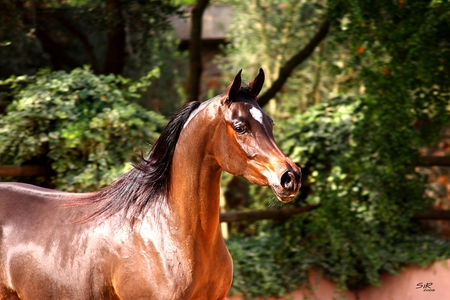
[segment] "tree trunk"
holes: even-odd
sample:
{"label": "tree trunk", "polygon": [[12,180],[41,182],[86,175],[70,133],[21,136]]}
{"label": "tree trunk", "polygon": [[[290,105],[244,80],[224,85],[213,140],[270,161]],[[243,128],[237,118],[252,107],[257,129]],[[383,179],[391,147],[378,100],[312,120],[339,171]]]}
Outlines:
{"label": "tree trunk", "polygon": [[57,11],[57,12],[53,14],[53,17],[72,34],[75,38],[79,40],[86,52],[87,56],[88,56],[91,68],[95,73],[98,73],[98,68],[97,59],[96,59],[93,45],[89,42],[88,36],[83,32],[81,31],[75,26],[67,19],[65,18]]}
{"label": "tree trunk", "polygon": [[121,74],[123,70],[125,58],[125,27],[119,0],[105,0],[105,13],[107,17],[108,28],[107,32],[108,38],[106,47],[107,51],[102,71],[103,74]]}
{"label": "tree trunk", "polygon": [[209,3],[209,0],[197,0],[196,4],[193,8],[191,12],[191,28],[190,32],[189,53],[189,64],[188,97],[187,101],[193,101],[199,99],[200,87],[200,81],[202,72],[201,49],[202,20],[203,14],[205,10]]}
{"label": "tree trunk", "polygon": [[64,51],[57,42],[54,41],[47,33],[44,29],[37,27],[35,31],[35,35],[39,40],[45,52],[49,54],[49,55],[53,70],[62,70],[73,69],[79,66],[78,62]]}

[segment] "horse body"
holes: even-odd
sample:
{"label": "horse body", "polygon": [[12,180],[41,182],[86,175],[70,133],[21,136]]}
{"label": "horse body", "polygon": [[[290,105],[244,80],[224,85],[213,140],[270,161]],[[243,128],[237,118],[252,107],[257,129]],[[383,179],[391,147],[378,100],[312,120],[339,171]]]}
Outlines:
{"label": "horse body", "polygon": [[[21,299],[210,299],[223,299],[231,285],[232,275],[231,258],[219,231],[218,201],[214,201],[219,191],[220,170],[215,170],[215,181],[207,169],[200,170],[203,164],[188,166],[193,160],[179,159],[174,154],[174,161],[178,168],[194,171],[199,170],[200,178],[178,178],[174,182],[169,204],[156,207],[157,215],[146,214],[133,230],[122,224],[121,216],[113,216],[103,220],[91,220],[87,222],[70,222],[90,213],[95,207],[62,207],[65,203],[69,206],[75,197],[88,198],[89,194],[60,193],[23,184],[0,184],[0,218],[2,226],[0,250],[1,268],[4,272],[0,277],[4,291],[15,290]],[[208,220],[200,220],[204,215],[212,215]],[[212,211],[218,214],[211,213],[210,206],[216,206]],[[186,206],[178,205],[186,201]]]}
{"label": "horse body", "polygon": [[[108,241],[110,237],[105,229],[105,223],[98,226],[91,224],[70,224],[70,218],[82,213],[84,209],[61,209],[60,205],[77,194],[59,193],[23,184],[1,184],[0,186],[1,200],[0,204],[1,240],[0,248],[1,266],[0,278],[1,282],[0,290],[4,293],[8,291],[14,291],[18,294],[10,299],[16,299],[17,295],[22,299],[100,299],[105,298],[108,291],[103,285],[106,275],[103,265],[103,256],[99,255],[102,250],[108,248]],[[90,267],[94,260],[96,268]]]}
{"label": "horse body", "polygon": [[[161,216],[145,216],[141,223],[133,230],[121,224],[120,217],[111,217],[106,220],[74,223],[69,222],[89,213],[89,207],[60,207],[63,201],[70,203],[77,194],[62,194],[40,190],[37,195],[34,187],[20,184],[6,185],[2,183],[0,187],[2,198],[0,209],[0,217],[2,226],[0,252],[2,273],[0,273],[0,293],[5,294],[9,291],[17,291],[17,296],[5,299],[92,299],[223,299],[231,284],[232,275],[231,258],[218,229],[213,236],[209,230],[201,237],[198,231],[191,230],[197,226],[180,226],[180,218],[172,213],[170,218],[166,218],[164,208],[159,208]],[[193,216],[199,212],[192,211]]]}
{"label": "horse body", "polygon": [[271,119],[261,111],[254,99],[261,89],[264,78],[262,71],[243,92],[240,86],[240,72],[223,94],[202,104],[189,105],[171,120],[147,158],[102,191],[82,194],[59,192],[18,183],[0,183],[0,299],[165,299],[224,299],[231,285],[232,277],[232,260],[221,234],[219,224],[219,201],[221,170],[245,177],[255,184],[270,185],[281,202],[291,201],[299,189],[301,172],[279,149],[273,140]]}

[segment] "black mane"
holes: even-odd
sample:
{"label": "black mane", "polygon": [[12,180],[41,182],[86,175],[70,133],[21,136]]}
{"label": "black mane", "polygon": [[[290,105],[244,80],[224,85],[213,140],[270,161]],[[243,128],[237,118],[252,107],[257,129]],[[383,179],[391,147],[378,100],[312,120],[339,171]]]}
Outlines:
{"label": "black mane", "polygon": [[134,168],[120,177],[110,185],[101,190],[88,199],[90,203],[98,203],[99,205],[95,211],[84,219],[87,220],[98,216],[109,217],[117,213],[122,212],[124,218],[128,218],[132,225],[141,216],[146,213],[150,206],[156,203],[160,203],[166,200],[170,185],[172,161],[176,145],[184,125],[193,111],[197,109],[201,102],[190,102],[178,111],[171,119],[145,159],[141,152],[140,161],[134,163]]}

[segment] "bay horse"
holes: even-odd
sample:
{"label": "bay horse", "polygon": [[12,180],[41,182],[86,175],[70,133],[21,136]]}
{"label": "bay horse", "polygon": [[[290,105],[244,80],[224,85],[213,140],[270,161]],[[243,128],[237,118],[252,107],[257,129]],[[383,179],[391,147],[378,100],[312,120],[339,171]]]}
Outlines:
{"label": "bay horse", "polygon": [[207,300],[224,299],[232,283],[232,260],[220,231],[219,220],[219,188],[222,169],[237,176],[243,176],[254,184],[270,186],[280,202],[287,202],[293,199],[300,188],[301,170],[284,155],[275,142],[272,134],[273,120],[261,110],[256,100],[264,81],[264,73],[261,68],[259,73],[251,83],[241,87],[241,70],[222,94],[204,102],[190,102],[174,115],[147,156],[134,164],[134,168],[100,191],[88,193],[67,193],[20,183],[0,183],[0,299],[58,299],[82,300],[91,299],[183,299],[198,299]]}

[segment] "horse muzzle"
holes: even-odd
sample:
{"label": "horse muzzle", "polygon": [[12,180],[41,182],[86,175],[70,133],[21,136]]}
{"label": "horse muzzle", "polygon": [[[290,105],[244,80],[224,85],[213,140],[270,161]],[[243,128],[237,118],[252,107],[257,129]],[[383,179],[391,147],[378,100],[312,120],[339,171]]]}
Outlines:
{"label": "horse muzzle", "polygon": [[293,200],[297,194],[301,186],[301,180],[302,176],[301,169],[295,165],[288,167],[282,174],[280,177],[279,182],[275,184],[271,184],[271,187],[280,202],[286,203]]}

